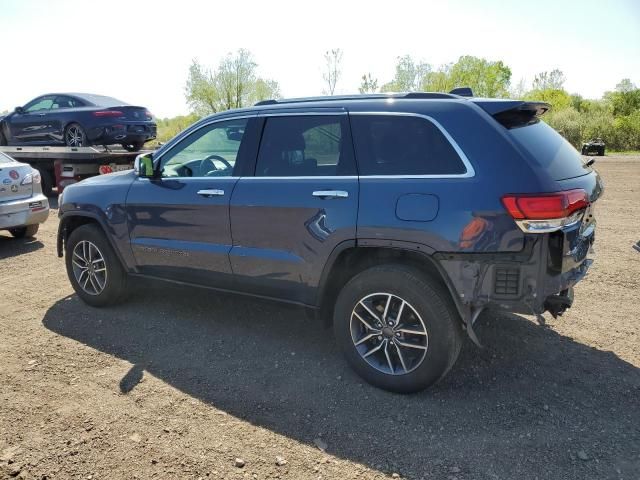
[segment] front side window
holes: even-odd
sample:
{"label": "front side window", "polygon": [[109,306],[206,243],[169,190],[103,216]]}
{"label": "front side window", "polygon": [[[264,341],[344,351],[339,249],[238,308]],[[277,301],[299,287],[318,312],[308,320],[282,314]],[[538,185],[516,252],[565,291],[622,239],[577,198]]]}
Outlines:
{"label": "front side window", "polygon": [[346,116],[320,115],[310,116],[279,116],[267,118],[264,128],[257,161],[255,176],[259,177],[272,176],[334,176],[355,175],[355,169],[352,152],[348,141]]}
{"label": "front side window", "polygon": [[434,123],[422,117],[391,115],[351,115],[351,124],[360,175],[457,175],[466,173],[465,165],[449,141]]}
{"label": "front side window", "polygon": [[43,97],[35,100],[28,104],[25,108],[25,112],[33,112],[51,109],[54,101],[54,97],[48,96],[50,97]]}
{"label": "front side window", "polygon": [[199,129],[189,135],[174,146],[161,159],[161,171],[163,177],[225,177],[233,175],[234,170],[248,119],[238,119],[215,123]]}

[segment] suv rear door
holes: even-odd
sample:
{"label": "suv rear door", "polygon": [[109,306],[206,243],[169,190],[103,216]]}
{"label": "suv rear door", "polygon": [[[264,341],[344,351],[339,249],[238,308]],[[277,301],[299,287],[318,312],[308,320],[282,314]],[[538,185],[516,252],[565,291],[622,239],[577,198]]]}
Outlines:
{"label": "suv rear door", "polygon": [[323,268],[333,250],[343,241],[355,239],[357,218],[358,186],[348,117],[344,110],[324,109],[318,111],[292,112],[283,111],[263,115],[264,128],[253,176],[240,178],[232,195],[230,211],[233,245],[230,254],[231,264],[238,288],[252,293],[309,304],[315,302],[315,288],[319,283]]}
{"label": "suv rear door", "polygon": [[255,119],[243,117],[232,119],[221,119],[197,126],[183,138],[159,156],[161,174],[159,178],[135,178],[127,197],[127,208],[131,245],[139,273],[222,288],[231,286],[232,278],[228,255],[232,243],[229,221],[229,201],[245,158],[255,158],[255,149],[257,144]]}

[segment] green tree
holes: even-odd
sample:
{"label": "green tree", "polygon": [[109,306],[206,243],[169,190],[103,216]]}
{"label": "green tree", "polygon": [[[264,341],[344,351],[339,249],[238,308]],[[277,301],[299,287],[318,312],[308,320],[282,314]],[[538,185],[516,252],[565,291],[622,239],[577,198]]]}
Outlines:
{"label": "green tree", "polygon": [[526,100],[546,102],[552,105],[552,112],[556,112],[572,106],[572,98],[566,91],[554,89],[543,89],[541,90],[533,90],[528,92],[525,96]]}
{"label": "green tree", "polygon": [[395,74],[392,80],[381,87],[381,92],[410,92],[417,91],[421,89],[423,79],[431,70],[431,66],[426,63],[416,63],[408,54],[402,57],[398,57],[395,69]]}
{"label": "green tree", "polygon": [[372,77],[371,73],[366,73],[361,78],[361,84],[359,88],[359,91],[361,94],[374,93],[378,91],[378,80]]}
{"label": "green tree", "polygon": [[201,116],[234,108],[239,108],[247,106],[257,101],[269,98],[278,98],[280,94],[278,82],[257,77],[256,73],[257,65],[249,51],[244,49],[239,49],[235,54],[229,53],[220,62],[216,70],[207,69],[194,59],[190,67],[185,90],[186,100],[192,112]]}
{"label": "green tree", "polygon": [[490,61],[485,59],[472,56],[461,56],[457,62],[450,66],[449,71],[450,82],[454,87],[470,87],[476,96],[494,98],[508,97],[511,75],[511,69],[501,61]]}
{"label": "green tree", "polygon": [[628,79],[624,79],[616,85],[615,91],[605,93],[605,97],[612,105],[614,116],[627,116],[632,114],[640,109],[640,89]]}

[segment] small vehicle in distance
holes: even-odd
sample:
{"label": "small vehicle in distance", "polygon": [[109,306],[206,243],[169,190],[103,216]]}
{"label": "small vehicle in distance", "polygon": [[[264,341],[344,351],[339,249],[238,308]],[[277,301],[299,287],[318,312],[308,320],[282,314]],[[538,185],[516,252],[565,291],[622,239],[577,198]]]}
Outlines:
{"label": "small vehicle in distance", "polygon": [[43,95],[34,99],[23,106],[16,107],[12,113],[0,118],[0,145],[16,146],[31,145],[41,145],[79,147],[95,145],[111,145],[118,144],[128,151],[138,151],[143,147],[144,143],[156,138],[156,124],[151,113],[144,107],[131,105],[111,97],[101,95],[78,93],[58,93]]}
{"label": "small vehicle in distance", "polygon": [[605,156],[605,144],[603,140],[599,137],[590,140],[584,143],[581,150],[582,155],[596,154],[599,156]]}
{"label": "small vehicle in distance", "polygon": [[49,205],[47,197],[42,194],[40,173],[27,164],[21,163],[0,152],[0,230],[8,230],[15,238],[34,237],[38,230],[39,224],[45,222],[49,214]]}
{"label": "small vehicle in distance", "polygon": [[538,117],[549,109],[549,104],[516,100],[475,98],[449,93],[406,93],[264,101],[251,108],[222,112],[200,120],[153,153],[139,154],[134,170],[87,179],[66,188],[59,200],[58,256],[65,256],[68,278],[79,297],[88,305],[103,306],[121,303],[132,277],[148,277],[304,305],[333,326],[336,342],[353,369],[368,382],[394,392],[414,392],[435,383],[449,371],[457,359],[465,332],[475,343],[474,322],[486,308],[529,314],[561,315],[573,302],[572,287],[586,275],[596,227],[594,205],[604,190],[598,174],[567,141]]}

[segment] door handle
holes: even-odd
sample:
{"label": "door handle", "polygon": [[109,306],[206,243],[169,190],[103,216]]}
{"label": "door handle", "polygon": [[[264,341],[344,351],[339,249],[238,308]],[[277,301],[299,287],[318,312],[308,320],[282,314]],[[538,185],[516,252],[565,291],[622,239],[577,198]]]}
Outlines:
{"label": "door handle", "polygon": [[318,197],[322,199],[333,199],[348,198],[348,191],[332,190],[321,190],[319,191],[314,191],[312,195],[315,197]]}
{"label": "door handle", "polygon": [[205,189],[197,191],[197,194],[205,197],[224,196],[224,190],[218,189]]}
{"label": "door handle", "polygon": [[37,115],[39,116],[45,116],[45,113],[41,113],[39,114]]}

